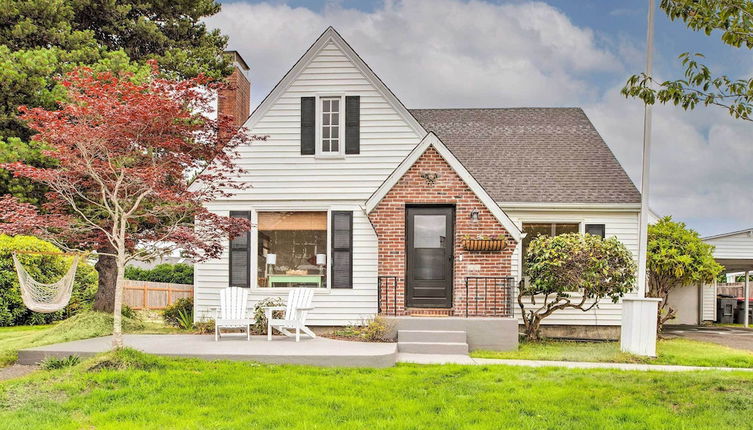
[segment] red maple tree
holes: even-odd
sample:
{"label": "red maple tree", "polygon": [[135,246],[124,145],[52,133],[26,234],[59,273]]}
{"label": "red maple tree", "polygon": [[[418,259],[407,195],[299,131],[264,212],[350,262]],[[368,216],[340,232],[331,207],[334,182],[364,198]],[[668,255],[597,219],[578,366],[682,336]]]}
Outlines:
{"label": "red maple tree", "polygon": [[234,129],[229,118],[210,119],[215,91],[221,84],[213,83],[203,76],[183,81],[173,81],[159,77],[157,66],[153,64],[152,75],[143,80],[129,74],[96,73],[87,68],[80,68],[67,75],[61,82],[67,89],[67,99],[55,110],[21,108],[21,117],[38,133],[35,139],[48,145],[44,155],[58,161],[55,168],[40,168],[20,163],[2,164],[16,176],[28,178],[48,186],[47,202],[39,209],[9,196],[0,197],[0,231],[10,234],[34,234],[68,250],[98,250],[99,255],[113,256],[117,265],[114,312],[114,347],[122,346],[121,314],[125,265],[130,261],[149,259],[178,250],[197,260],[219,257],[227,240],[250,228],[246,220],[213,214],[203,205],[207,202],[229,196],[244,185],[234,180],[242,171],[233,161],[237,147],[253,137]]}

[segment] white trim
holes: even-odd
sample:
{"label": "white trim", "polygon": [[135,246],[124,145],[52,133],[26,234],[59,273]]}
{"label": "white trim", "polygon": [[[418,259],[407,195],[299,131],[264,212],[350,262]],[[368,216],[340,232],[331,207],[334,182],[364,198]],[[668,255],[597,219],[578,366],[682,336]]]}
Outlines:
{"label": "white trim", "polygon": [[505,209],[525,210],[536,211],[565,210],[575,210],[580,211],[587,210],[608,211],[631,212],[636,212],[640,210],[640,203],[556,203],[534,202],[496,202],[499,206]]}
{"label": "white trim", "polygon": [[[315,158],[320,159],[345,159],[345,95],[341,94],[328,94],[324,93],[316,96],[315,101]],[[323,112],[322,105],[323,99],[339,100],[338,123],[338,152],[322,152],[323,143],[322,138],[322,118]]]}
{"label": "white trim", "polygon": [[[252,130],[256,125],[266,114],[279,98],[292,84],[318,53],[330,42],[334,43],[351,61],[371,84],[376,88],[390,105],[414,131],[420,137],[427,133],[407,109],[392,92],[358,55],[334,28],[329,26],[284,76],[248,118],[244,124],[245,128]],[[311,93],[316,96],[319,93]]]}
{"label": "white trim", "polygon": [[370,197],[365,204],[366,212],[370,213],[429,147],[433,147],[455,172],[468,186],[500,223],[518,243],[521,239],[521,231],[489,195],[486,191],[462,164],[433,132],[429,132],[421,141]]}

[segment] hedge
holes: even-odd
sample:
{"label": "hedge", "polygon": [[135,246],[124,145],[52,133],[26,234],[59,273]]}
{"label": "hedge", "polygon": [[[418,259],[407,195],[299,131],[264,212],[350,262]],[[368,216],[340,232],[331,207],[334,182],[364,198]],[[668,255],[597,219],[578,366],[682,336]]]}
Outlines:
{"label": "hedge", "polygon": [[124,275],[126,279],[153,282],[161,282],[183,284],[193,284],[193,266],[181,263],[174,264],[164,263],[156,266],[152,269],[144,269],[133,266],[127,266]]}

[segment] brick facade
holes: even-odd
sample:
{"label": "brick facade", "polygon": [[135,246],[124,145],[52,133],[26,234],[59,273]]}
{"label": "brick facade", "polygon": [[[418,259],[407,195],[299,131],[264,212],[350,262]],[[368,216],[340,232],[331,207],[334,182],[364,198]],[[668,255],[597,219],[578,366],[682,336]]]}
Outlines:
{"label": "brick facade", "polygon": [[[378,238],[378,276],[393,276],[397,278],[396,286],[381,289],[380,308],[384,314],[409,315],[413,314],[465,316],[467,303],[469,316],[501,316],[510,291],[498,283],[490,283],[485,293],[483,283],[474,291],[473,285],[469,292],[470,300],[466,300],[466,276],[485,276],[506,277],[511,275],[512,255],[516,242],[468,186],[433,147],[429,147],[379,203],[369,216]],[[453,304],[451,310],[429,309],[410,309],[405,307],[405,277],[406,261],[405,240],[406,204],[432,204],[455,205]],[[505,250],[494,252],[471,252],[463,249],[463,238],[467,235],[474,238],[478,235],[490,237],[504,236],[508,241]],[[479,211],[479,219],[476,223],[471,220],[471,213],[474,209]],[[437,177],[433,182],[425,177]]]}

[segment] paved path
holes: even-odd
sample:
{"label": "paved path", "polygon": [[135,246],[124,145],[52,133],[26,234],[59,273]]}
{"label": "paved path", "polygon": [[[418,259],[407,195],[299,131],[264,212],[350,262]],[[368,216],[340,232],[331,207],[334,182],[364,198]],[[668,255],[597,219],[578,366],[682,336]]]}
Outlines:
{"label": "paved path", "polygon": [[6,367],[0,368],[0,381],[12,379],[24,376],[35,371],[39,369],[39,366],[14,364]]}
{"label": "paved path", "polygon": [[753,372],[753,368],[702,367],[694,366],[660,365],[625,363],[581,362],[557,361],[528,360],[472,358],[466,355],[413,354],[398,353],[398,362],[422,364],[454,364],[477,365],[501,365],[531,367],[559,367],[581,369],[611,369],[631,371],[651,371],[674,372],[706,370],[736,371]]}
{"label": "paved path", "polygon": [[[246,335],[223,335],[220,341],[216,342],[213,335],[148,335],[126,334],[124,338],[124,345],[154,355],[198,358],[210,360],[227,360],[250,361],[278,364],[299,364],[321,366],[366,367],[389,367],[395,364],[397,353],[396,343],[376,343],[343,341],[320,337],[312,339],[303,336],[300,341],[282,336],[274,336],[272,341],[267,341],[266,336],[252,336],[252,340],[246,340]],[[111,335],[25,349],[18,352],[18,364],[37,364],[47,356],[64,357],[71,355],[87,357],[110,350],[112,342]]]}
{"label": "paved path", "polygon": [[665,327],[663,335],[666,338],[676,338],[681,337],[695,340],[715,343],[734,348],[753,351],[753,328],[709,326],[669,325]]}

